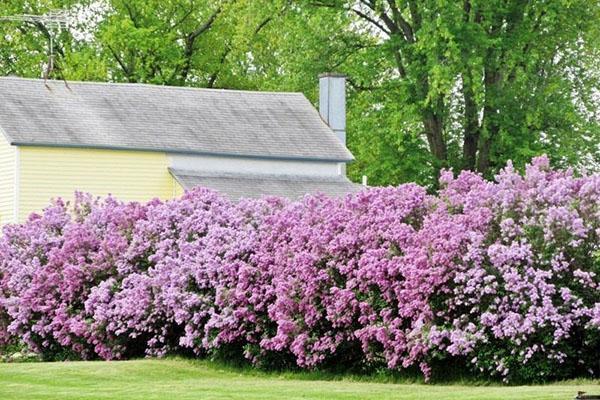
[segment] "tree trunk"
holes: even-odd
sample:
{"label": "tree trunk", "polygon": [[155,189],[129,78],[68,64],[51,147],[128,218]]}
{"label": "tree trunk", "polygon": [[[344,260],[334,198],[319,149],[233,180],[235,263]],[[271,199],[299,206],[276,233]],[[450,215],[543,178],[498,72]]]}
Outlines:
{"label": "tree trunk", "polygon": [[464,115],[465,119],[464,126],[463,151],[463,169],[475,171],[477,159],[478,144],[480,135],[479,118],[477,107],[474,98],[474,94],[472,84],[471,72],[466,72],[463,78],[463,94],[465,105]]}
{"label": "tree trunk", "polygon": [[431,152],[441,166],[445,166],[447,161],[447,151],[445,142],[443,136],[443,124],[441,116],[429,107],[427,107],[423,112],[423,123],[425,132]]}
{"label": "tree trunk", "polygon": [[479,156],[477,160],[477,171],[485,175],[487,173],[490,166],[490,153],[492,141],[492,134],[484,138],[480,143],[479,148]]}
{"label": "tree trunk", "polygon": [[501,62],[502,58],[501,53],[497,55],[497,50],[492,48],[488,50],[486,63],[484,70],[485,103],[482,127],[485,131],[485,135],[480,135],[477,164],[477,171],[485,175],[488,171],[490,167],[490,155],[493,142],[499,133],[498,114],[499,109],[498,96],[501,89],[502,79]]}
{"label": "tree trunk", "polygon": [[[499,132],[499,126],[496,120],[498,117],[498,108],[489,103],[494,103],[490,100],[484,108],[484,119],[485,135],[480,137],[478,150],[477,171],[484,175],[488,174],[491,163],[490,156],[492,145]],[[498,73],[495,79],[494,85],[498,84],[500,78]],[[493,90],[491,87],[485,90]]]}
{"label": "tree trunk", "polygon": [[[444,138],[443,131],[444,126],[443,113],[444,108],[443,99],[440,98],[424,106],[421,112],[424,130],[428,143],[430,151],[436,160],[438,169],[447,166],[447,150]],[[425,101],[429,92],[429,87],[428,78],[426,75],[417,80],[422,84],[416,85],[415,92],[417,98],[421,101]]]}

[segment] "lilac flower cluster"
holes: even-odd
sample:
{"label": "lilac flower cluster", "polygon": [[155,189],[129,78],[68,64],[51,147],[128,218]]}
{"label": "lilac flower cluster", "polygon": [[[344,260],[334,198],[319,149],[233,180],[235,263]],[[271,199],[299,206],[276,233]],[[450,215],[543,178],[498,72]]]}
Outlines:
{"label": "lilac flower cluster", "polygon": [[572,171],[552,171],[546,157],[539,157],[527,166],[525,175],[521,176],[510,164],[497,176],[495,183],[487,182],[472,173],[464,172],[456,179],[448,171],[441,176],[445,186],[439,198],[446,203],[450,212],[464,215],[473,223],[485,225],[483,230],[470,229],[471,238],[467,250],[455,267],[447,286],[449,293],[445,297],[429,334],[430,346],[448,355],[466,357],[477,371],[509,379],[515,377],[525,380],[543,379],[547,377],[566,377],[583,373],[598,374],[598,357],[600,345],[598,312],[600,297],[600,175],[574,178]]}
{"label": "lilac flower cluster", "polygon": [[72,206],[59,200],[23,224],[6,226],[0,239],[0,346],[18,340],[48,359],[60,356],[113,359],[191,351],[199,356],[235,350],[257,365],[284,359],[306,369],[337,362],[384,365],[392,369],[418,367],[427,378],[438,360],[461,360],[476,373],[510,379],[533,380],[600,372],[596,357],[600,350],[600,176],[575,177],[569,172],[552,171],[545,157],[534,159],[523,177],[509,165],[492,183],[466,171],[455,177],[449,172],[442,173],[443,188],[436,197],[414,184],[367,190],[340,200],[311,195],[296,203],[274,198],[233,203],[206,188],[189,192],[179,199],[138,204],[78,194]]}

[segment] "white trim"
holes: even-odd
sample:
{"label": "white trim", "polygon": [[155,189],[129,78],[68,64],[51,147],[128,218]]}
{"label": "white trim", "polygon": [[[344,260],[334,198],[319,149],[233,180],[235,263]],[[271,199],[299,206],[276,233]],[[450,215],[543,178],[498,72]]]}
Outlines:
{"label": "white trim", "polygon": [[13,208],[14,212],[13,218],[15,223],[19,223],[19,217],[20,195],[20,149],[18,146],[14,146],[15,148],[15,160],[14,183],[14,204]]}
{"label": "white trim", "polygon": [[214,172],[221,173],[271,174],[291,175],[332,176],[340,175],[339,169],[339,165],[344,164],[339,162],[323,161],[319,162],[315,161],[283,160],[264,160],[252,158],[205,156],[196,156],[167,153],[169,167],[176,170],[199,171],[206,173]]}

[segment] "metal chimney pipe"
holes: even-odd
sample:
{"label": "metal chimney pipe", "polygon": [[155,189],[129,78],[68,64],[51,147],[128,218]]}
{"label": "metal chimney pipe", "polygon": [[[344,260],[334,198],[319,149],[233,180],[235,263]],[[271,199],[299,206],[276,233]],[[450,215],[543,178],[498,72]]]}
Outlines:
{"label": "metal chimney pipe", "polygon": [[338,73],[324,73],[319,76],[319,111],[322,118],[336,134],[343,145],[346,145],[346,95],[345,91],[346,79],[346,75]]}

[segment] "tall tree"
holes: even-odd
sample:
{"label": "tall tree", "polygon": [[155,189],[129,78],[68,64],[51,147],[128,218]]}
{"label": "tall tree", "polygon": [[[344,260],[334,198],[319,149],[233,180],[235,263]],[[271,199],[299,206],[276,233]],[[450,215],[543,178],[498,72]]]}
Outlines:
{"label": "tall tree", "polygon": [[[323,71],[345,72],[349,77],[348,130],[349,146],[357,158],[348,171],[356,181],[365,173],[373,184],[393,184],[413,180],[434,186],[440,167],[473,169],[490,175],[509,158],[521,165],[538,153],[548,153],[558,164],[573,165],[584,160],[587,165],[600,165],[599,89],[600,61],[600,3],[579,0],[168,0],[11,0],[0,3],[0,16],[27,13],[40,14],[57,7],[70,10],[76,23],[57,37],[56,48],[61,69],[67,79],[149,83],[223,88],[302,91],[316,104],[316,76]],[[39,76],[46,59],[48,32],[43,26],[0,22],[0,75]]]}
{"label": "tall tree", "polygon": [[405,113],[403,135],[420,134],[425,140],[433,169],[450,166],[474,170],[489,174],[509,158],[522,162],[540,152],[548,152],[557,160],[573,162],[584,154],[598,158],[599,125],[597,120],[590,118],[600,107],[593,95],[598,89],[598,66],[600,3],[583,0],[564,1],[558,0],[535,1],[519,0],[309,0],[306,6],[332,8],[355,16],[362,24],[357,26],[379,38],[380,56],[388,61],[381,63],[381,75],[377,79],[383,89],[399,93],[394,99],[399,105],[384,108],[395,113]]}
{"label": "tall tree", "polygon": [[[26,13],[41,14],[53,9],[67,9],[73,22],[69,30],[63,31],[56,39],[58,55],[66,76],[71,79],[120,81],[208,87],[218,86],[218,81],[228,79],[240,63],[249,67],[250,46],[286,9],[287,1],[216,0],[212,1],[188,0],[13,0],[0,5],[0,16]],[[14,23],[1,23],[0,32],[8,40],[0,46],[0,73],[35,77],[46,56],[45,29],[42,25]]]}

